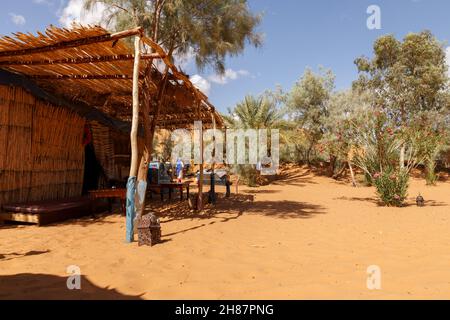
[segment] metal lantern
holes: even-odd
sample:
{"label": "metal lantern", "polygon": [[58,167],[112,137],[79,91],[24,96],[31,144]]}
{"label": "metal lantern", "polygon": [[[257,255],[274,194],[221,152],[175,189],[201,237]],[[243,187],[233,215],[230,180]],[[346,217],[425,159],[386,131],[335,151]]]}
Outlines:
{"label": "metal lantern", "polygon": [[417,206],[422,207],[424,207],[425,203],[425,201],[423,197],[419,194],[420,195],[416,198],[416,202]]}
{"label": "metal lantern", "polygon": [[153,246],[161,242],[161,230],[160,221],[155,215],[151,214],[146,214],[148,215],[143,216],[140,221],[138,225],[138,242],[139,246],[147,245],[148,246]]}

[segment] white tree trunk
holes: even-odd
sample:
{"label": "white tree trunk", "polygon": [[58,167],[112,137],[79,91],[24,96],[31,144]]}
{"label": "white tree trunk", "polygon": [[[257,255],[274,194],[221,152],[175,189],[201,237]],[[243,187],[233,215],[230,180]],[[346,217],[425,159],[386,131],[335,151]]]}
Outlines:
{"label": "white tree trunk", "polygon": [[403,143],[400,150],[400,158],[399,162],[400,160],[399,166],[400,164],[400,168],[402,171],[405,167],[405,156],[406,148],[404,143]]}
{"label": "white tree trunk", "polygon": [[354,171],[352,165],[350,161],[348,161],[348,164],[351,176],[353,186],[356,187],[358,187],[355,177]]}

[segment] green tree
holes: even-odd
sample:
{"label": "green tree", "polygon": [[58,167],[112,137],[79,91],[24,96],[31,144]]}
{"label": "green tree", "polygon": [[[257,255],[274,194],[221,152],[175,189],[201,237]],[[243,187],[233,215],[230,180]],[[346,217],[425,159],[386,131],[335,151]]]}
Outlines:
{"label": "green tree", "polygon": [[334,88],[335,75],[329,70],[322,70],[316,75],[312,70],[307,69],[302,77],[294,86],[289,94],[287,102],[290,113],[307,138],[308,144],[306,152],[306,160],[309,165],[311,162],[311,153],[325,133],[325,128],[324,124],[325,120],[329,115],[328,104]]}
{"label": "green tree", "polygon": [[[375,97],[374,107],[379,109],[386,113],[389,119],[393,120],[400,133],[407,133],[405,129],[409,127],[414,120],[415,115],[421,112],[444,110],[448,100],[446,99],[448,82],[447,67],[445,60],[445,51],[443,46],[428,30],[420,33],[410,33],[401,42],[392,35],[381,36],[374,44],[374,57],[370,60],[364,57],[356,59],[355,63],[360,74],[359,79],[354,83],[354,87],[367,90],[371,90]],[[400,168],[404,168],[408,146],[406,142],[409,138],[404,136],[400,145],[400,154],[399,158]]]}
{"label": "green tree", "polygon": [[[357,186],[352,164],[352,153],[356,146],[354,127],[356,123],[361,126],[365,126],[364,116],[370,110],[372,97],[368,91],[364,92],[353,90],[348,90],[333,94],[329,101],[328,112],[328,116],[324,121],[325,132],[320,142],[321,147],[321,151],[327,154],[330,160],[330,175],[337,179],[347,167],[350,171],[353,185]],[[338,172],[334,172],[339,164],[342,169]]]}

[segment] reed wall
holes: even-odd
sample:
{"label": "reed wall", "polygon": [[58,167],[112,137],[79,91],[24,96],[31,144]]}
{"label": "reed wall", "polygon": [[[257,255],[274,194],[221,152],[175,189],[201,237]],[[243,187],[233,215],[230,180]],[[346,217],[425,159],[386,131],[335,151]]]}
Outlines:
{"label": "reed wall", "polygon": [[63,108],[54,106],[36,98],[20,87],[0,86],[0,204],[23,202],[41,200],[49,200],[80,196],[82,191],[84,168],[84,153],[83,140],[85,120],[76,114]]}

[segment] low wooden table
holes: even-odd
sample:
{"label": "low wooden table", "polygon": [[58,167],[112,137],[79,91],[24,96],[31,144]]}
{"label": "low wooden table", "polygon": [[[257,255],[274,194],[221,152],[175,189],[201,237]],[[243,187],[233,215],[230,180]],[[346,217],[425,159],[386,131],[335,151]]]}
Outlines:
{"label": "low wooden table", "polygon": [[189,199],[190,190],[190,186],[191,182],[186,182],[182,183],[172,183],[152,184],[147,187],[150,191],[150,197],[152,197],[152,195],[151,191],[157,189],[155,190],[159,190],[161,197],[161,201],[164,201],[164,195],[163,190],[168,188],[169,192],[169,199],[172,199],[172,194],[173,190],[179,190],[180,194],[180,201],[183,201],[183,190],[186,189],[186,193],[187,195],[186,199]]}
{"label": "low wooden table", "polygon": [[[119,199],[121,203],[122,214],[126,215],[126,199],[127,189],[104,189],[106,190],[101,190],[89,191],[89,195],[93,203],[93,206],[95,206],[95,200],[98,199]],[[93,214],[94,212],[94,208],[93,208]]]}

